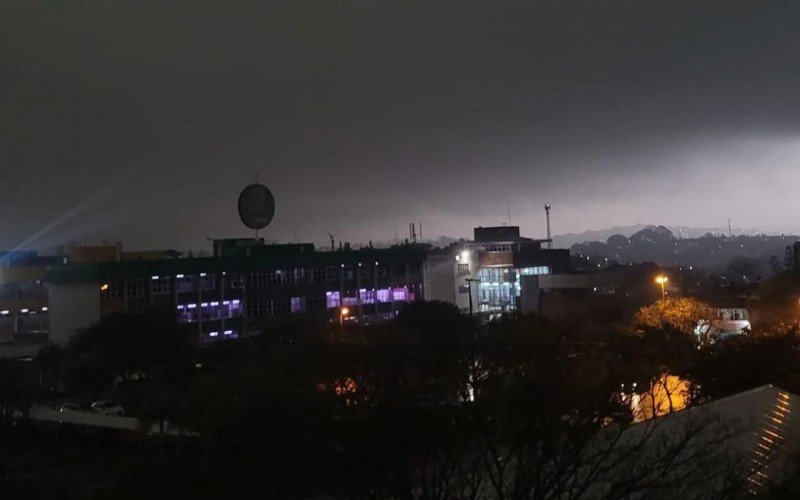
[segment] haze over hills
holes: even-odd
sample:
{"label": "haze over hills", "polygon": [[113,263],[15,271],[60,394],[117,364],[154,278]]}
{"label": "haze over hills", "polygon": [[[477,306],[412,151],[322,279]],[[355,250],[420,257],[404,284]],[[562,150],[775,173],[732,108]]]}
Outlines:
{"label": "haze over hills", "polygon": [[[579,233],[571,233],[557,234],[553,236],[553,244],[557,247],[568,248],[575,244],[597,241],[604,242],[612,235],[619,234],[628,237],[637,232],[649,227],[656,227],[656,224],[635,224],[624,226],[614,226],[607,228],[586,231]],[[677,238],[697,238],[710,233],[714,235],[728,235],[728,227],[700,227],[673,225],[665,225]],[[732,231],[733,236],[764,234],[770,235],[791,234],[797,234],[797,230],[787,230],[783,228],[761,229],[734,227]]]}

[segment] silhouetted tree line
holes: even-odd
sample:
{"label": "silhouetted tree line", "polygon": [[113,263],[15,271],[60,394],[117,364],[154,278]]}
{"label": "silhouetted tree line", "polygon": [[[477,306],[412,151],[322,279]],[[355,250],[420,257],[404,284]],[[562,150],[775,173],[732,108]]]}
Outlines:
{"label": "silhouetted tree line", "polygon": [[[111,316],[77,335],[66,349],[45,348],[27,372],[15,371],[21,364],[0,364],[23,378],[0,377],[0,408],[25,408],[34,396],[54,392],[61,383],[75,391],[97,393],[114,384],[126,386],[139,400],[135,411],[144,428],[163,420],[190,433],[186,436],[155,435],[106,449],[120,464],[104,474],[102,494],[116,498],[405,498],[428,499],[477,498],[627,498],[641,496],[673,498],[688,490],[711,497],[736,496],[745,476],[721,457],[699,426],[665,434],[658,431],[658,419],[632,426],[633,412],[619,387],[636,382],[641,392],[668,374],[691,381],[690,404],[724,396],[768,382],[800,392],[800,342],[795,331],[777,336],[743,338],[697,350],[692,337],[668,324],[636,331],[604,325],[581,331],[555,324],[535,315],[478,325],[449,305],[435,302],[408,305],[391,325],[355,326],[341,331],[326,324],[300,321],[256,338],[191,348],[181,327],[163,316]],[[39,491],[24,480],[18,491]],[[85,491],[86,486],[66,483],[76,491]]]}

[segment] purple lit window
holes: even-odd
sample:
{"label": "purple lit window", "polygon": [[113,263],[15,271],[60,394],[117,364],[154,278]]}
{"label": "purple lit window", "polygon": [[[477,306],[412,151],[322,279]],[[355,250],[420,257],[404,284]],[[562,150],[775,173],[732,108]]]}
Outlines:
{"label": "purple lit window", "polygon": [[394,288],[393,291],[393,300],[396,301],[407,301],[408,299],[408,293],[407,289],[403,288]]}
{"label": "purple lit window", "polygon": [[356,297],[344,297],[343,300],[343,305],[346,306],[350,307],[358,305],[358,301]]}
{"label": "purple lit window", "polygon": [[391,302],[392,293],[392,289],[386,288],[388,289],[381,289],[377,290],[377,298],[378,302],[382,303],[386,303]]}
{"label": "purple lit window", "polygon": [[305,308],[305,302],[304,297],[291,297],[291,312],[293,313],[302,312]]}
{"label": "purple lit window", "polygon": [[340,294],[337,290],[337,292],[326,292],[326,296],[327,308],[336,308],[340,306]]}
{"label": "purple lit window", "polygon": [[373,290],[367,290],[363,289],[359,291],[359,294],[362,304],[375,304],[375,295],[377,293]]}

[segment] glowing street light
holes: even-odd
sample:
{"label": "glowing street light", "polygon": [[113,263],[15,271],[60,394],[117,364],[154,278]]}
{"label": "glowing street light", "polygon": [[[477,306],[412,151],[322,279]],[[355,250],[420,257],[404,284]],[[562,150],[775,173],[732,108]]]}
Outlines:
{"label": "glowing street light", "polygon": [[343,331],[344,318],[348,316],[350,312],[348,307],[341,307],[339,311],[340,327]]}
{"label": "glowing street light", "polygon": [[666,299],[665,298],[665,284],[669,281],[668,277],[663,275],[660,275],[655,278],[655,282],[661,286],[662,296],[662,300]]}

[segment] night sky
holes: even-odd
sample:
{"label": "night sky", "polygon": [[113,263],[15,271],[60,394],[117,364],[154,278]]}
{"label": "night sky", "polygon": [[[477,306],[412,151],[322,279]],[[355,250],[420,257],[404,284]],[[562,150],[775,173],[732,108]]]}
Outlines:
{"label": "night sky", "polygon": [[506,223],[510,204],[512,220],[529,236],[544,236],[543,203],[551,202],[555,234],[636,222],[723,227],[730,216],[736,226],[773,230],[797,228],[800,205],[800,1],[529,1],[521,2],[343,1],[293,2],[181,1],[54,2],[3,0],[0,13],[0,249],[21,245],[44,249],[68,242],[123,241],[127,248],[207,248],[206,237],[250,236],[235,212],[238,193],[257,173],[277,198],[276,218],[265,235],[272,240],[326,242],[326,229],[353,243],[404,238],[410,221],[422,221],[424,237],[470,235],[472,226]]}

